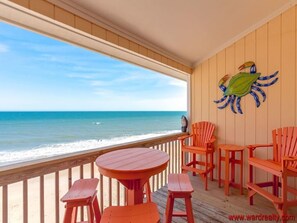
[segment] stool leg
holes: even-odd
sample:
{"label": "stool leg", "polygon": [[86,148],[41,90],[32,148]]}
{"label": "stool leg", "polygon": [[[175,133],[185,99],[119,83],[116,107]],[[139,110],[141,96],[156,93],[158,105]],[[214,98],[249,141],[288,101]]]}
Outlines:
{"label": "stool leg", "polygon": [[[192,154],[193,168],[196,168],[196,154],[194,153]],[[196,176],[196,172],[193,172],[192,175],[195,176]]]}
{"label": "stool leg", "polygon": [[233,150],[231,153],[231,182],[233,182],[234,184],[235,180],[235,153]]}
{"label": "stool leg", "polygon": [[[253,183],[253,166],[251,165],[249,165],[249,182],[252,183]],[[253,205],[253,196],[251,196],[250,195],[249,200],[250,205]],[[249,193],[251,191],[249,188]]]}
{"label": "stool leg", "polygon": [[205,179],[205,190],[209,189],[208,188],[208,181],[207,176],[208,172],[207,174],[208,168],[208,153],[206,153],[205,164],[206,165],[205,168],[205,175],[204,173]]}
{"label": "stool leg", "polygon": [[225,195],[227,195],[228,197],[229,193],[229,161],[230,163],[229,157],[229,153],[227,150],[225,153]]}
{"label": "stool leg", "polygon": [[185,198],[186,210],[188,223],[194,223],[194,218],[192,210],[191,195],[190,195]]}
{"label": "stool leg", "polygon": [[172,218],[174,203],[174,199],[172,195],[172,194],[169,193],[168,195],[166,207],[165,216],[164,216],[165,218],[163,222],[166,223],[170,223],[172,222]]}
{"label": "stool leg", "polygon": [[151,195],[151,190],[149,180],[145,185],[145,190],[146,198],[147,202],[152,202]]}
{"label": "stool leg", "polygon": [[221,150],[219,147],[219,157],[218,172],[218,183],[220,189],[221,186]]}
{"label": "stool leg", "polygon": [[241,151],[240,156],[241,156],[240,159],[240,193],[242,196],[243,192],[243,151]]}
{"label": "stool leg", "polygon": [[98,202],[97,196],[95,196],[94,200],[92,206],[93,204],[93,209],[95,217],[96,223],[100,223],[101,217],[101,215]]}
{"label": "stool leg", "polygon": [[76,207],[70,207],[66,208],[66,209],[63,222],[66,223],[75,223],[76,221],[76,214],[77,212]]}
{"label": "stool leg", "polygon": [[88,204],[90,205],[87,205],[88,219],[88,223],[94,223],[94,217],[93,208],[92,204]]}
{"label": "stool leg", "polygon": [[210,160],[211,158],[211,167],[212,169],[210,175],[211,181],[215,180],[214,179],[213,177],[214,169],[214,155],[212,151],[210,155],[211,156]]}

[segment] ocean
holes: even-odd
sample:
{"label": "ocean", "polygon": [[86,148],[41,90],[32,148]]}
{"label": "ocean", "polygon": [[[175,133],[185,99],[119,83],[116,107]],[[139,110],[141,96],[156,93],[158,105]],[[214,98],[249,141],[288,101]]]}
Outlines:
{"label": "ocean", "polygon": [[120,112],[116,111],[114,112],[0,112],[0,166],[3,166],[15,163],[58,155],[80,151],[133,141],[179,132],[181,127],[180,120],[182,115],[186,115],[186,112],[179,111],[161,112],[154,111],[142,112]]}

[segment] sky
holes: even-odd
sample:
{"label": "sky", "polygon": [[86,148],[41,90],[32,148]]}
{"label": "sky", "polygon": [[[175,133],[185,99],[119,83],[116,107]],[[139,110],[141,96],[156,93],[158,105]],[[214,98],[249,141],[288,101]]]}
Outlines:
{"label": "sky", "polygon": [[0,111],[187,111],[187,95],[186,82],[134,65],[79,47],[1,22],[0,23]]}

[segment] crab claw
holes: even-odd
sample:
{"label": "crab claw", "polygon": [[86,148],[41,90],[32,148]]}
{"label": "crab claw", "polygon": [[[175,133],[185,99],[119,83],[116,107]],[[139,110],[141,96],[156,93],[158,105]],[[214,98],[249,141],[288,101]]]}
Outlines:
{"label": "crab claw", "polygon": [[254,66],[256,64],[252,61],[247,61],[249,62],[246,62],[240,66],[239,67],[239,68],[237,69],[242,70],[246,68]]}
{"label": "crab claw", "polygon": [[219,82],[219,86],[223,85],[229,78],[229,75],[227,74],[221,78]]}

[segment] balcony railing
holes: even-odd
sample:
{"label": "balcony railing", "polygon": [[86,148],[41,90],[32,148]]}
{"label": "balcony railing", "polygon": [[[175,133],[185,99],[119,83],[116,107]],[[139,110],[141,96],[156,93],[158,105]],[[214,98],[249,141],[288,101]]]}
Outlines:
{"label": "balcony railing", "polygon": [[[64,211],[64,206],[60,199],[68,190],[75,180],[84,178],[97,177],[100,179],[98,194],[99,203],[101,210],[110,205],[124,205],[126,202],[126,192],[124,187],[114,179],[108,178],[99,173],[94,163],[97,157],[105,153],[116,150],[134,147],[148,147],[163,151],[169,154],[170,160],[167,169],[161,173],[150,178],[151,191],[155,191],[167,184],[167,177],[168,173],[180,173],[180,158],[181,146],[177,139],[182,133],[133,142],[70,154],[25,163],[17,164],[5,167],[0,167],[0,185],[2,192],[0,195],[2,202],[0,205],[0,217],[3,223],[12,222],[16,222],[31,223],[38,222],[42,223],[47,222],[62,222]],[[78,214],[79,219],[84,220],[86,213],[81,209]]]}

